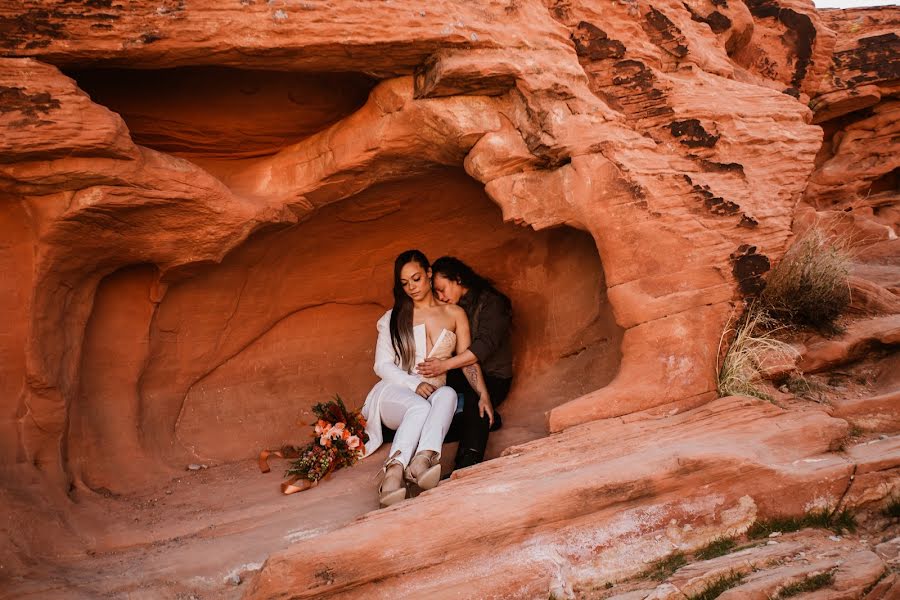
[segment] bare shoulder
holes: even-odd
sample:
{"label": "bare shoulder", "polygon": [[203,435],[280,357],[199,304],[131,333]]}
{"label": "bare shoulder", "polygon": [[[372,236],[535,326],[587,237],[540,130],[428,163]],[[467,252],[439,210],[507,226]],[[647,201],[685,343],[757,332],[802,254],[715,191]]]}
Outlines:
{"label": "bare shoulder", "polygon": [[442,306],[446,312],[444,313],[455,319],[464,318],[466,317],[466,313],[460,306],[452,304],[446,304]]}
{"label": "bare shoulder", "polygon": [[451,319],[458,325],[463,322],[468,323],[468,318],[465,312],[462,308],[457,305],[447,304],[445,307],[445,314]]}

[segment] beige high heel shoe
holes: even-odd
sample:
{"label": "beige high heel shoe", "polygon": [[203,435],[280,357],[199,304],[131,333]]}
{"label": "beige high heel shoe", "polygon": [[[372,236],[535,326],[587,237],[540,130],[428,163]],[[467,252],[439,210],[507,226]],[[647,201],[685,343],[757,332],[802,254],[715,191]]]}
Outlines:
{"label": "beige high heel shoe", "polygon": [[399,455],[399,451],[387,459],[383,467],[378,492],[380,507],[383,508],[402,501],[407,498],[407,488],[404,478],[404,469],[402,463],[395,458]]}
{"label": "beige high heel shoe", "polygon": [[436,487],[440,480],[441,470],[439,455],[433,451],[419,451],[410,462],[405,474],[407,481],[417,485],[423,490],[428,490]]}

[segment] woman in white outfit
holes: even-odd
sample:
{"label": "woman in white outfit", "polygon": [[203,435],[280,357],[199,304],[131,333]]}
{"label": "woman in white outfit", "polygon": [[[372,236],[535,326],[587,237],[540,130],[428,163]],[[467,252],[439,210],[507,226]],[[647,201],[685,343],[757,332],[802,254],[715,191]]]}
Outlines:
{"label": "woman in white outfit", "polygon": [[[446,385],[446,375],[428,379],[413,372],[414,366],[428,357],[445,359],[465,351],[470,343],[470,329],[465,311],[456,305],[440,303],[432,291],[430,262],[419,250],[409,250],[396,257],[394,269],[394,308],[386,312],[377,322],[378,336],[375,354],[374,370],[381,380],[368,395],[361,412],[367,420],[366,456],[372,453],[382,444],[382,423],[396,432],[384,470],[384,476],[378,490],[381,506],[387,506],[405,499],[407,492],[405,480],[425,490],[436,486],[440,478],[440,458],[442,443],[456,410],[457,393]],[[486,411],[490,411],[490,401],[477,363],[467,376],[480,395]]]}

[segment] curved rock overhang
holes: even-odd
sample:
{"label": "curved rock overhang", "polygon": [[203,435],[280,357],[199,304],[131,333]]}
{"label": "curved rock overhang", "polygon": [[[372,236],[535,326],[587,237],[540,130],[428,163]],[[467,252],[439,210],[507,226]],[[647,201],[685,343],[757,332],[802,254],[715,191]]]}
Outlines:
{"label": "curved rock overhang", "polygon": [[[801,26],[780,14],[747,15],[739,6],[724,9],[731,25],[675,1],[654,4],[618,3],[600,12],[588,6],[516,2],[446,4],[417,11],[391,4],[358,2],[326,19],[313,19],[317,6],[299,9],[251,3],[188,11],[176,2],[170,6],[51,3],[42,10],[3,9],[0,18],[12,34],[3,39],[2,84],[11,90],[2,123],[11,134],[1,149],[0,191],[25,205],[38,250],[24,276],[30,293],[22,313],[27,324],[24,372],[10,372],[19,385],[17,451],[57,474],[68,406],[78,392],[83,337],[97,286],[105,276],[131,264],[155,264],[160,273],[150,286],[154,303],[164,297],[166,289],[219,262],[257,230],[304,221],[321,208],[380,184],[426,173],[436,165],[463,166],[502,210],[504,220],[543,229],[566,224],[590,233],[601,258],[613,314],[624,331],[621,366],[612,383],[551,411],[548,425],[553,432],[584,421],[656,407],[669,413],[713,398],[716,344],[739,286],[751,289],[759,266],[782,252],[790,231],[792,208],[804,188],[823,135],[801,100],[816,89],[815,75],[827,66],[833,35],[784,37],[806,47],[770,57],[786,67],[767,71],[740,53],[760,41],[755,32]],[[134,144],[122,119],[91,100],[47,62],[69,69],[122,67],[165,68],[207,65],[315,72],[355,71],[382,79],[364,106],[338,122],[271,155],[246,160],[234,169],[208,168]],[[29,139],[27,127],[43,127],[40,139]]]}
{"label": "curved rock overhang", "polygon": [[143,488],[161,477],[166,480],[189,462],[213,464],[244,459],[262,448],[299,443],[306,435],[303,424],[313,421],[311,406],[338,393],[351,408],[359,408],[376,378],[372,370],[375,322],[392,303],[390,292],[393,256],[412,246],[434,258],[448,251],[465,258],[509,295],[514,307],[515,386],[503,409],[504,429],[491,437],[492,456],[507,446],[545,435],[545,411],[608,383],[617,370],[621,335],[606,298],[602,269],[591,237],[566,227],[536,232],[503,222],[481,186],[459,169],[442,168],[418,177],[373,186],[352,197],[322,208],[299,225],[256,233],[217,264],[196,269],[190,277],[169,285],[161,298],[151,298],[160,273],[152,264],[123,267],[100,282],[86,330],[79,374],[79,395],[70,405],[66,443],[68,468],[78,485],[120,493]]}

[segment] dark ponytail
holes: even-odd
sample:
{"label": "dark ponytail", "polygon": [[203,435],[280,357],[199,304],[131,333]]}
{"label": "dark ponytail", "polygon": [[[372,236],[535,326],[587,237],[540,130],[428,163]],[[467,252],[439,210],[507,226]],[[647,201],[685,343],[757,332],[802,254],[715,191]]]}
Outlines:
{"label": "dark ponytail", "polygon": [[396,259],[394,265],[394,282],[393,287],[394,305],[390,320],[390,333],[393,347],[401,368],[410,373],[415,357],[415,342],[412,325],[413,307],[412,299],[408,296],[400,280],[401,271],[405,265],[411,262],[417,263],[427,272],[430,267],[429,261],[421,251],[413,249],[401,253]]}

